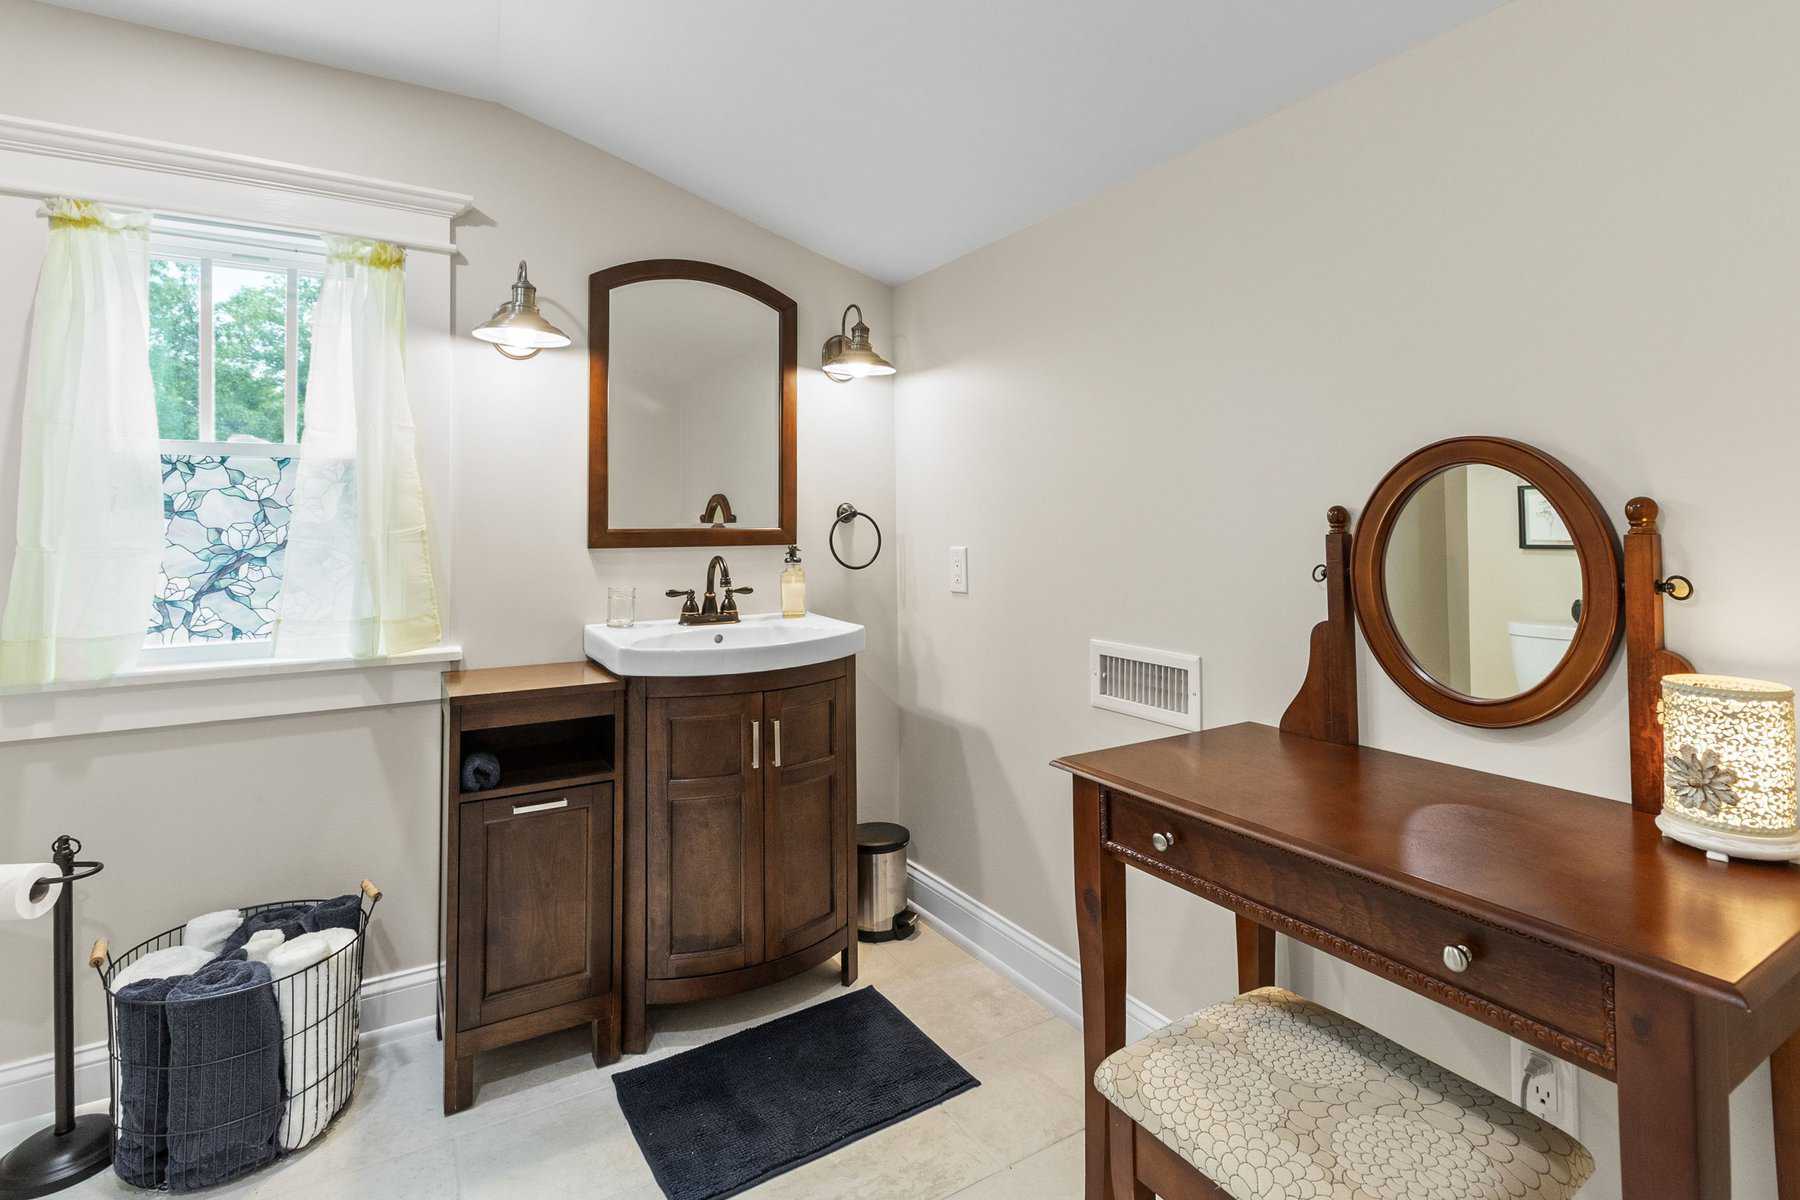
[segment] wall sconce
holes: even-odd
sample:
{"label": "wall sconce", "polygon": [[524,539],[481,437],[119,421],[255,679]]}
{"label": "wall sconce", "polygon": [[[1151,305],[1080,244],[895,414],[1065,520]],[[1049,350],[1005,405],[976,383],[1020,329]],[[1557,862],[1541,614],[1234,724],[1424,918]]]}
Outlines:
{"label": "wall sconce", "polygon": [[1723,861],[1732,857],[1769,860],[1800,860],[1800,825],[1797,821],[1795,691],[1781,684],[1749,679],[1682,673],[1662,677],[1662,718],[1665,755],[1663,809],[1655,821],[1665,836],[1705,851],[1708,857]]}
{"label": "wall sconce", "polygon": [[[844,383],[858,378],[895,374],[896,368],[872,350],[869,337],[869,327],[863,322],[860,305],[852,304],[845,308],[840,325],[840,334],[828,337],[822,347],[821,368],[826,377],[835,382]],[[852,308],[858,313],[858,320],[847,332],[843,332]]]}
{"label": "wall sconce", "polygon": [[499,307],[488,320],[471,332],[474,337],[490,344],[506,358],[522,361],[536,356],[542,349],[567,347],[572,339],[543,318],[536,303],[536,289],[528,279],[526,262],[521,260],[510,300]]}

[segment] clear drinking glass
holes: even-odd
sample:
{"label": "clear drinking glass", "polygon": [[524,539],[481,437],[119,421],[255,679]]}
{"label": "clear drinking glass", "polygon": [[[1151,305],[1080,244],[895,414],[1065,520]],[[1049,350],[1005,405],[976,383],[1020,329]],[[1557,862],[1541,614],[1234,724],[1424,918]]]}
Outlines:
{"label": "clear drinking glass", "polygon": [[617,628],[629,628],[635,623],[635,603],[636,591],[634,587],[609,587],[607,591],[607,626]]}

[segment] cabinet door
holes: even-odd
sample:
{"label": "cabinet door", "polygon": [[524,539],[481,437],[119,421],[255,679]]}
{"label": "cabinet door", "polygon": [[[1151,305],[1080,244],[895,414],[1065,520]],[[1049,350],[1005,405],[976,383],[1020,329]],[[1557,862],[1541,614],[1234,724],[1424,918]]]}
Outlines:
{"label": "cabinet door", "polygon": [[764,834],[760,777],[764,748],[761,693],[655,699],[647,705],[645,784],[647,828],[647,968],[651,978],[673,978],[709,974],[753,965],[764,958],[763,899]]}
{"label": "cabinet door", "polygon": [[845,925],[851,889],[848,873],[850,828],[846,782],[849,757],[845,744],[851,734],[847,710],[848,688],[842,679],[764,693],[764,710],[768,727],[764,790],[765,896],[768,959],[806,948]]}
{"label": "cabinet door", "polygon": [[610,988],[613,806],[612,784],[465,802],[459,806],[458,1027],[466,1029],[605,993]]}

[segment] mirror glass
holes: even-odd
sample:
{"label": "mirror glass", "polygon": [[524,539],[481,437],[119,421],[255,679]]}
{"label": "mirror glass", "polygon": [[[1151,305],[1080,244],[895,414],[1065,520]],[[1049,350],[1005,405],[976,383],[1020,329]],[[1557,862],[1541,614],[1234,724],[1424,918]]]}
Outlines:
{"label": "mirror glass", "polygon": [[1511,471],[1483,464],[1460,464],[1433,475],[1404,501],[1387,544],[1382,573],[1393,625],[1415,663],[1442,686],[1474,699],[1505,699],[1529,690],[1549,675],[1570,651],[1583,584],[1581,563],[1561,514],[1539,490]]}
{"label": "mirror glass", "polygon": [[705,528],[724,520],[718,511],[702,520],[714,495],[725,496],[737,529],[779,526],[781,389],[779,314],[765,303],[730,288],[688,279],[653,279],[616,287],[610,293],[607,377],[607,526],[614,529]]}

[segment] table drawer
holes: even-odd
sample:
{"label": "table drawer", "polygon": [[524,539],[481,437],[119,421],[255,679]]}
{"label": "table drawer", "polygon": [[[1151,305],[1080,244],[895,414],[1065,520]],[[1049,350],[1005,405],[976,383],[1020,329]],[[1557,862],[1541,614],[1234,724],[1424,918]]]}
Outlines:
{"label": "table drawer", "polygon": [[[1564,1055],[1610,1070],[1614,1064],[1612,976],[1609,966],[1548,943],[1250,837],[1178,815],[1128,796],[1108,791],[1103,802],[1103,836],[1111,848],[1128,853],[1138,865],[1168,874],[1190,890],[1230,893],[1213,899],[1244,911],[1234,898],[1267,910],[1276,929],[1463,1010]],[[1470,960],[1460,973],[1445,963],[1446,947],[1466,947]],[[1250,910],[1244,914],[1262,921],[1265,915]]]}

